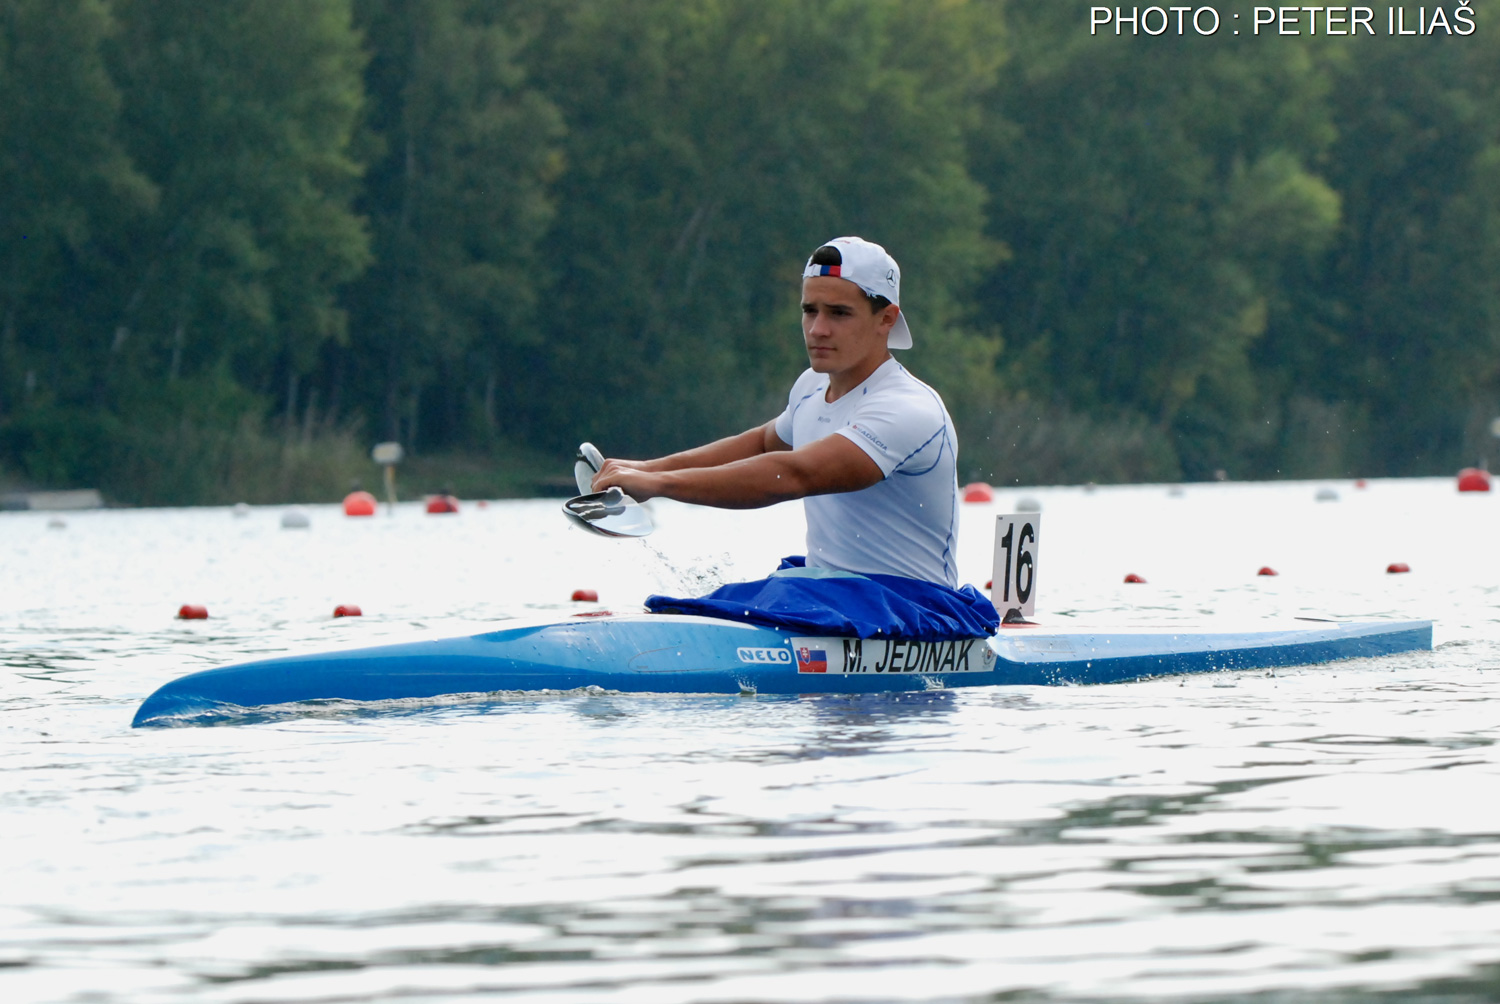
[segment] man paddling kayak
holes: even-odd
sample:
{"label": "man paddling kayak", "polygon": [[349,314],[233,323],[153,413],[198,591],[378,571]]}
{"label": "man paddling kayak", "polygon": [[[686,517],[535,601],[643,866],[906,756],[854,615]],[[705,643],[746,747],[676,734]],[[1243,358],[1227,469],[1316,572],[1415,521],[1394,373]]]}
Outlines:
{"label": "man paddling kayak", "polygon": [[941,396],[898,364],[889,350],[911,348],[911,334],[900,306],[900,268],[883,247],[856,237],[840,237],[817,249],[805,264],[802,282],[802,328],[810,365],[793,384],[785,411],[765,424],[700,447],[653,460],[606,460],[593,482],[595,492],[616,486],[639,501],[658,496],[723,508],[754,508],[794,499],[805,499],[808,567],[855,573],[896,575],[955,587],[958,510],[955,433]]}

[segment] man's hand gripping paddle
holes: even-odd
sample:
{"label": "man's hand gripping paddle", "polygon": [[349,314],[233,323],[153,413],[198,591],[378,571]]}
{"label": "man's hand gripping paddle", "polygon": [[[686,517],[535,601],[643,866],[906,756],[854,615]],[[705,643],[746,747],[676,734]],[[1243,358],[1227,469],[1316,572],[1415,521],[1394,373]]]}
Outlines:
{"label": "man's hand gripping paddle", "polygon": [[603,464],[602,454],[590,443],[584,442],[578,449],[574,466],[575,480],[581,494],[563,504],[563,512],[577,524],[600,535],[614,537],[642,537],[651,533],[655,528],[647,511],[617,486],[602,492],[592,492],[592,480]]}

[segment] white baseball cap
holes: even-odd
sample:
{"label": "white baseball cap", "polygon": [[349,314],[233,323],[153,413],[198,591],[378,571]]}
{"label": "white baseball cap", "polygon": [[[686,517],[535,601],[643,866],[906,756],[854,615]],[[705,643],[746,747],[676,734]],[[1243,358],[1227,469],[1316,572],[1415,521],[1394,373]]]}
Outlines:
{"label": "white baseball cap", "polygon": [[[819,248],[830,247],[839,252],[839,264],[814,264],[810,257],[804,269],[803,277],[830,276],[842,278],[853,283],[869,296],[882,296],[899,306],[900,268],[894,259],[882,246],[854,236],[835,238]],[[888,348],[905,349],[912,347],[912,339],[903,310],[888,334]]]}

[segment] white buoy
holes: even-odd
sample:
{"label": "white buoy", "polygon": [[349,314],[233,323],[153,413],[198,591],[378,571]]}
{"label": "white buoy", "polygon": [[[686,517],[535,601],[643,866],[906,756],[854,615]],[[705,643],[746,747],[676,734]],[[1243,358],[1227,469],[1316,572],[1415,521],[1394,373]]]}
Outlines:
{"label": "white buoy", "polygon": [[66,529],[67,525],[66,521],[62,517],[53,516],[48,520],[47,527],[50,529],[58,529],[56,530]]}
{"label": "white buoy", "polygon": [[249,516],[251,512],[251,507],[246,503],[240,502],[233,505],[232,513],[235,518],[244,518]]}
{"label": "white buoy", "polygon": [[305,529],[310,527],[310,519],[306,511],[297,506],[289,509],[282,515],[281,522],[282,528],[291,529]]}
{"label": "white buoy", "polygon": [[1040,513],[1042,507],[1040,502],[1033,497],[1027,496],[1019,499],[1016,504],[1015,509],[1016,513]]}
{"label": "white buoy", "polygon": [[1337,491],[1329,487],[1326,487],[1318,489],[1315,497],[1317,502],[1334,502],[1339,501],[1340,497]]}

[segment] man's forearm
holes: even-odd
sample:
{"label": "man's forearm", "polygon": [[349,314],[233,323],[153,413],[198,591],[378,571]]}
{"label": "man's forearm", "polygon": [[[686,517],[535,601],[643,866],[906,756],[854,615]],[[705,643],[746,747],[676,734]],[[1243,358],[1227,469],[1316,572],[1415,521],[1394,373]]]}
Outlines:
{"label": "man's forearm", "polygon": [[759,426],[741,433],[698,447],[653,460],[630,464],[638,469],[656,472],[664,472],[688,469],[717,467],[754,457],[767,451],[767,427]]}
{"label": "man's forearm", "polygon": [[835,435],[797,451],[771,451],[727,464],[660,472],[625,470],[606,480],[617,484],[636,498],[666,497],[689,503],[739,509],[756,508],[811,495],[859,491],[883,479],[882,469],[847,437]]}
{"label": "man's forearm", "polygon": [[701,467],[686,467],[652,474],[654,494],[688,503],[738,509],[757,508],[805,496],[808,492],[806,478],[789,453],[778,453],[773,456],[762,454],[727,463]]}

